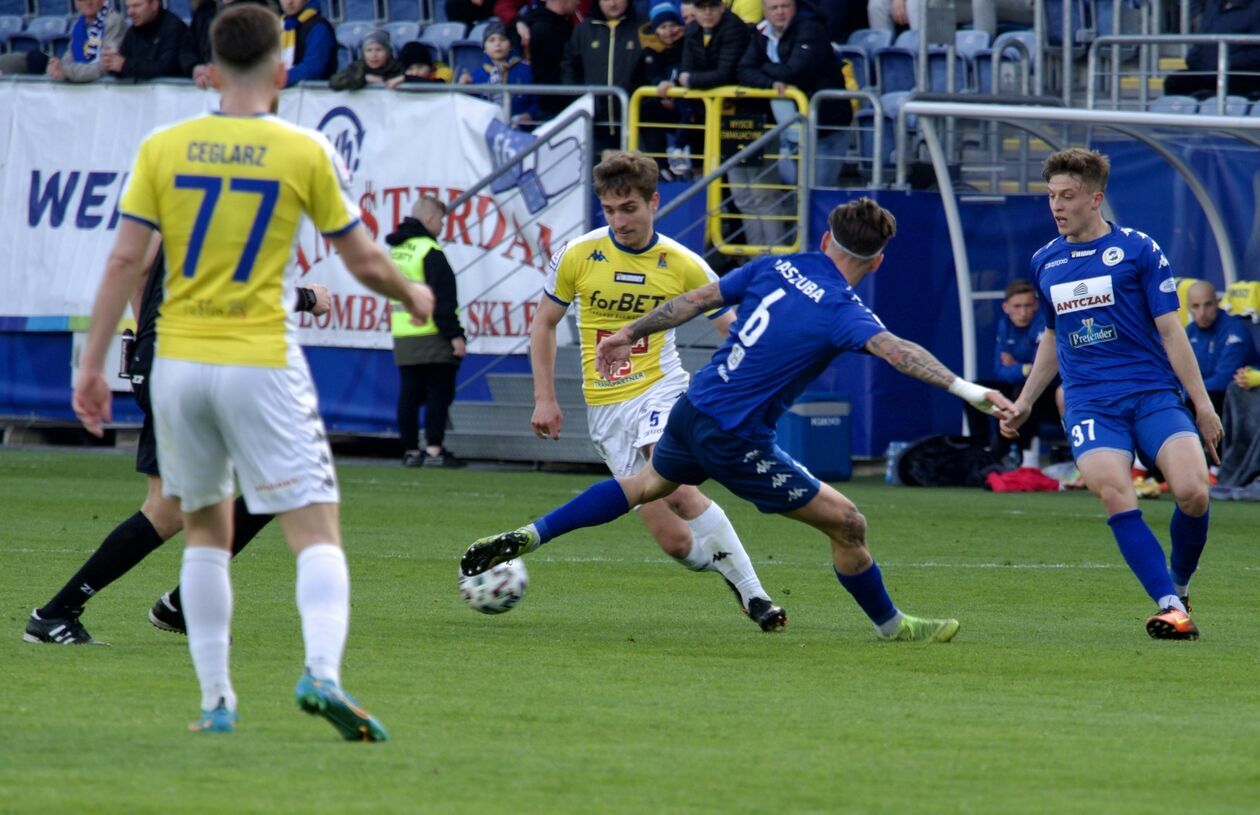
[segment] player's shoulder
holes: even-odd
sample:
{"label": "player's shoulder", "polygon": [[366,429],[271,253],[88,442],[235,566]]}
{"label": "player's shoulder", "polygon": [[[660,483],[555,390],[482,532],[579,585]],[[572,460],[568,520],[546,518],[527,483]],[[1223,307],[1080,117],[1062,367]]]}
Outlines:
{"label": "player's shoulder", "polygon": [[190,116],[171,122],[156,126],[145,135],[141,141],[142,148],[147,145],[160,144],[168,140],[180,138],[189,134],[196,134],[209,128],[211,120],[211,114],[203,113]]}
{"label": "player's shoulder", "polygon": [[1062,236],[1056,236],[1036,250],[1032,255],[1031,262],[1034,267],[1040,266],[1048,260],[1064,246],[1064,242]]}
{"label": "player's shoulder", "polygon": [[658,232],[656,245],[652,248],[668,252],[673,256],[705,270],[710,270],[709,265],[701,255],[680,242],[668,236]]}
{"label": "player's shoulder", "polygon": [[607,250],[611,243],[608,238],[607,226],[594,229],[567,241],[552,253],[549,263],[549,269],[554,270],[558,268],[562,261],[569,261],[585,259],[597,262],[607,260]]}
{"label": "player's shoulder", "polygon": [[260,116],[260,124],[273,131],[272,136],[295,146],[303,145],[306,149],[315,150],[328,154],[334,154],[335,150],[326,136],[318,130],[291,122],[274,115]]}
{"label": "player's shoulder", "polygon": [[1113,236],[1116,242],[1127,249],[1131,249],[1135,254],[1143,250],[1149,249],[1162,254],[1162,249],[1154,238],[1139,229],[1124,226],[1114,225]]}

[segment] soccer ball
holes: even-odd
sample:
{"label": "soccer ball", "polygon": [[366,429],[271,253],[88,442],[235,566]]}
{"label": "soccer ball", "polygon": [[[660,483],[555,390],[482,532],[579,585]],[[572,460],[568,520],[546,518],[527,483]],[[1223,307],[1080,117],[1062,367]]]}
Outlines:
{"label": "soccer ball", "polygon": [[460,576],[459,586],[464,599],[472,609],[485,614],[500,614],[508,611],[520,602],[528,585],[528,573],[521,559],[514,559],[495,566],[480,574],[472,576]]}

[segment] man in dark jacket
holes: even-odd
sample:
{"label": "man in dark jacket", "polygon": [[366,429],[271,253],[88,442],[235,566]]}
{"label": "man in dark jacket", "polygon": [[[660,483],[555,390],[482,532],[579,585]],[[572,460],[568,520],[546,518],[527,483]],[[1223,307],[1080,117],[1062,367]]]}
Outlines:
{"label": "man in dark jacket", "polygon": [[[400,379],[397,419],[403,450],[403,465],[409,467],[459,467],[464,465],[443,444],[450,404],[454,399],[457,370],[465,352],[465,336],[458,318],[458,300],[454,274],[436,238],[440,231],[447,207],[437,198],[427,196],[418,200],[396,231],[386,236],[393,260],[407,279],[427,284],[432,288],[435,300],[433,319],[420,326],[413,325],[406,311],[394,310],[392,323],[395,362],[399,369]],[[418,416],[422,404],[425,410],[425,448],[420,450]]]}
{"label": "man in dark jacket", "polygon": [[318,0],[279,0],[283,11],[282,52],[288,72],[286,88],[307,80],[328,80],[336,70],[337,58],[335,33],[331,24],[322,14]]}
{"label": "man in dark jacket", "polygon": [[[525,12],[516,23],[516,30],[533,73],[534,83],[540,85],[560,85],[563,79],[562,63],[566,47],[575,27],[570,18],[577,7],[577,0],[546,0],[545,3]],[[569,100],[558,96],[539,95],[539,114],[545,119],[552,118],[567,106]]]}
{"label": "man in dark jacket", "polygon": [[[564,84],[620,87],[628,93],[633,91],[633,76],[641,47],[640,21],[628,0],[600,0],[589,18],[576,27],[566,47],[561,70]],[[620,148],[620,105],[611,97],[604,97],[596,103],[596,120],[602,125],[595,129],[595,148],[597,153],[604,148]]]}
{"label": "man in dark jacket", "polygon": [[161,77],[187,77],[181,65],[181,54],[188,32],[187,26],[174,14],[161,6],[160,0],[126,0],[125,10],[132,23],[117,50],[106,48],[101,58],[101,65],[115,77],[146,80]]}
{"label": "man in dark jacket", "polygon": [[[1260,0],[1206,0],[1197,31],[1203,34],[1260,34]],[[1169,75],[1165,80],[1164,93],[1169,94],[1209,96],[1216,94],[1217,74],[1217,45],[1196,45],[1189,50],[1186,60],[1187,70]],[[1226,78],[1226,94],[1260,96],[1260,47],[1229,46],[1228,53],[1230,71]]]}
{"label": "man in dark jacket", "polygon": [[[833,51],[824,25],[815,16],[798,14],[796,0],[764,0],[765,19],[757,26],[738,68],[738,84],[759,88],[772,88],[781,93],[789,86],[796,87],[808,97],[822,89],[844,89],[845,85],[840,62]],[[849,136],[847,131],[820,131],[816,152],[816,170],[819,184],[833,185],[839,173],[842,155]],[[819,111],[819,122],[824,128],[848,125],[852,119],[852,108],[848,101],[833,100],[824,103]],[[780,159],[780,174],[785,183],[796,183],[796,162],[794,158]],[[793,104],[784,99],[784,104],[771,103],[777,120],[781,121],[795,113]]]}
{"label": "man in dark jacket", "polygon": [[679,84],[690,89],[706,89],[737,84],[737,69],[749,42],[750,32],[748,25],[733,13],[729,13],[721,0],[697,0],[694,4],[697,19],[686,27]]}

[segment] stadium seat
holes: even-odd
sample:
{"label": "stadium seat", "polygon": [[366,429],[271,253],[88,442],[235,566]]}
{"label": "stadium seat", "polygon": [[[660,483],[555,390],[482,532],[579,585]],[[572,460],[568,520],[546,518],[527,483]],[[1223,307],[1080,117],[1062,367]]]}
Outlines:
{"label": "stadium seat", "polygon": [[[896,138],[895,123],[901,107],[911,94],[907,91],[880,94],[880,100],[884,113],[882,122],[876,122],[873,108],[868,107],[860,109],[855,117],[855,121],[860,130],[860,139],[863,157],[873,156],[874,146],[874,128],[878,126],[882,128],[883,136],[883,155],[875,158],[885,164],[895,162]],[[907,127],[912,130],[915,126],[915,120],[907,118]]]}
{"label": "stadium seat", "polygon": [[350,49],[353,55],[357,57],[360,44],[364,36],[377,28],[374,23],[359,21],[352,21],[338,24],[335,30],[337,43]]}
{"label": "stadium seat", "polygon": [[342,43],[338,42],[336,47],[337,55],[337,71],[341,71],[350,65],[355,60],[355,52],[350,48]]}
{"label": "stadium seat", "polygon": [[31,19],[23,33],[38,40],[41,46],[51,39],[65,35],[68,31],[67,18],[63,16],[42,16]]}
{"label": "stadium seat", "polygon": [[1185,114],[1194,114],[1198,112],[1199,106],[1198,100],[1191,96],[1169,95],[1164,95],[1153,100],[1148,111],[1156,113]]}
{"label": "stadium seat", "polygon": [[898,34],[894,41],[893,47],[917,51],[919,43],[918,31],[912,29],[908,29]]}
{"label": "stadium seat", "polygon": [[1221,301],[1221,308],[1229,314],[1255,322],[1260,321],[1260,281],[1250,280],[1237,281],[1229,287]]}
{"label": "stadium seat", "polygon": [[[974,71],[975,86],[980,93],[991,93],[998,92],[1003,89],[994,90],[992,80],[992,57],[994,52],[1001,52],[1000,62],[1005,63],[1015,63],[1017,66],[1027,58],[1030,77],[1036,61],[1036,43],[1035,34],[1030,31],[1013,31],[1001,34],[994,40],[992,48],[979,50],[975,53],[972,66]],[[1014,42],[1022,42],[1027,49],[1027,54],[1017,46],[1010,44]],[[1016,91],[1017,87],[1005,87],[1008,92]]]}
{"label": "stadium seat", "polygon": [[[437,22],[430,24],[423,29],[418,40],[429,46],[434,53],[435,58],[447,59],[451,44],[457,40],[464,39],[465,33],[465,27],[463,23],[457,22]],[[480,41],[477,45],[480,49]]]}
{"label": "stadium seat", "polygon": [[1046,42],[1048,46],[1061,48],[1063,44],[1062,30],[1064,18],[1064,6],[1068,5],[1073,41],[1073,53],[1078,56],[1084,54],[1084,43],[1088,35],[1086,27],[1088,18],[1085,0],[1045,0],[1044,5],[1045,14],[1044,29],[1046,33]]}
{"label": "stadium seat", "polygon": [[5,14],[7,15],[0,15],[0,50],[5,46],[10,36],[19,33],[23,28],[24,22],[22,16]]}
{"label": "stadium seat", "polygon": [[860,88],[867,88],[873,85],[871,74],[869,56],[864,48],[852,45],[832,45],[838,59],[848,61],[852,67],[856,79]]}
{"label": "stadium seat", "polygon": [[394,51],[397,53],[403,44],[419,39],[420,26],[418,22],[389,22],[381,27],[389,34]]}
{"label": "stadium seat", "polygon": [[387,0],[386,4],[387,10],[387,19],[392,22],[421,22],[425,19],[421,12],[421,4],[414,0]]}
{"label": "stadium seat", "polygon": [[[1230,95],[1225,97],[1224,115],[1233,116],[1247,116],[1251,107],[1251,100],[1247,97],[1235,95]],[[1202,100],[1199,104],[1198,113],[1206,115],[1218,115],[1218,109],[1217,100],[1215,96]]]}
{"label": "stadium seat", "polygon": [[868,58],[873,56],[876,49],[886,47],[891,47],[893,43],[893,36],[891,31],[863,28],[852,32],[847,41],[847,45],[859,47],[866,51]]}
{"label": "stadium seat", "polygon": [[484,38],[484,30],[493,22],[500,22],[499,18],[495,17],[491,17],[490,19],[482,21],[473,26],[471,30],[464,37],[465,39],[476,40],[479,44]]}
{"label": "stadium seat", "polygon": [[29,14],[25,0],[0,0],[0,16],[14,16],[23,19]]}
{"label": "stadium seat", "polygon": [[349,22],[356,21],[371,22],[383,21],[384,17],[376,0],[342,0],[342,22]]}
{"label": "stadium seat", "polygon": [[914,89],[916,85],[915,52],[904,48],[891,47],[877,49],[875,54],[876,84],[881,93],[886,93]]}
{"label": "stadium seat", "polygon": [[484,55],[480,40],[466,39],[453,41],[450,45],[449,62],[453,75],[453,80],[457,82],[463,71],[470,71],[483,63]]}
{"label": "stadium seat", "polygon": [[[948,70],[947,52],[944,48],[933,47],[928,57],[929,87],[932,92],[950,92],[947,82],[948,78]],[[956,93],[965,91],[969,88],[968,79],[968,68],[966,59],[960,54],[955,52],[955,80],[952,92]]]}

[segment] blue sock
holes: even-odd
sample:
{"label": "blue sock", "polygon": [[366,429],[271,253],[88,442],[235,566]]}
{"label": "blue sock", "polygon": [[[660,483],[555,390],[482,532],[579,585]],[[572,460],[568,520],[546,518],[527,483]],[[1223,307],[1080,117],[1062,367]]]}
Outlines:
{"label": "blue sock", "polygon": [[1171,553],[1171,576],[1174,584],[1184,586],[1188,584],[1196,569],[1207,539],[1209,523],[1209,512],[1205,512],[1202,516],[1196,517],[1185,514],[1179,507],[1175,507],[1170,524],[1172,546]]}
{"label": "blue sock", "polygon": [[881,571],[876,563],[872,562],[871,566],[859,574],[847,576],[836,571],[836,576],[843,587],[848,591],[874,624],[878,626],[894,617],[897,611],[883,583]]}
{"label": "blue sock", "polygon": [[1111,515],[1108,521],[1123,557],[1150,597],[1158,603],[1160,599],[1175,593],[1161,545],[1143,519],[1141,510],[1136,509]]}
{"label": "blue sock", "polygon": [[534,522],[542,543],[577,529],[607,523],[627,513],[630,508],[623,490],[617,480],[609,478],[592,486],[574,499]]}

